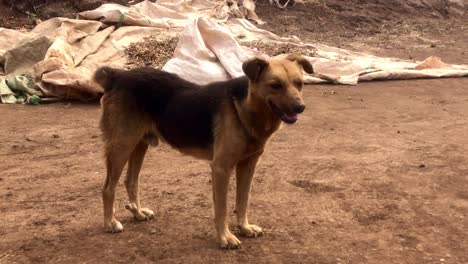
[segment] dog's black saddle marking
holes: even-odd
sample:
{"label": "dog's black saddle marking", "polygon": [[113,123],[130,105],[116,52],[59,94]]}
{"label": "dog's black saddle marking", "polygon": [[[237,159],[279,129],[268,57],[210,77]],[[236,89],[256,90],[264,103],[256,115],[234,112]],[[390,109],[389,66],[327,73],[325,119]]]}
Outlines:
{"label": "dog's black saddle marking", "polygon": [[215,116],[221,109],[222,104],[232,102],[232,100],[244,100],[248,93],[248,77],[241,77],[226,81],[217,82],[202,86],[187,81],[174,74],[148,67],[144,67],[125,71],[116,70],[111,74],[110,87],[105,93],[124,92],[128,99],[135,102],[133,106],[146,113],[150,114],[163,138],[171,145],[178,148],[206,148],[214,143],[213,129]]}

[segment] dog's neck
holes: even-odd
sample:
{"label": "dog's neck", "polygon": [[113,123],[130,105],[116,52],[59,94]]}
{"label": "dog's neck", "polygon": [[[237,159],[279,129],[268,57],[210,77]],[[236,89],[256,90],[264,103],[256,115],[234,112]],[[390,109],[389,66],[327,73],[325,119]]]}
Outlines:
{"label": "dog's neck", "polygon": [[276,131],[280,128],[281,124],[281,119],[275,114],[267,103],[263,100],[257,97],[249,92],[248,96],[242,101],[235,100],[234,103],[239,118],[242,125],[246,131],[248,135],[258,140],[266,140]]}

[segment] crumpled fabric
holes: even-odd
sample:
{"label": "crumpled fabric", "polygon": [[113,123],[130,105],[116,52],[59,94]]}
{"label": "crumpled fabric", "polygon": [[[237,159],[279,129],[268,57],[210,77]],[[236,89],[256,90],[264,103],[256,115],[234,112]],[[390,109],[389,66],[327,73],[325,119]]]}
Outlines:
{"label": "crumpled fabric", "polygon": [[19,75],[8,78],[9,79],[0,78],[0,102],[8,104],[14,104],[19,103],[36,105],[40,103],[40,98],[43,94],[37,87],[31,76],[25,75]]}
{"label": "crumpled fabric", "polygon": [[[92,80],[93,73],[99,67],[104,65],[119,68],[128,68],[130,63],[125,55],[125,49],[130,43],[140,41],[145,37],[152,35],[164,40],[169,36],[179,36],[179,42],[172,58],[163,68],[188,80],[201,84],[228,79],[243,75],[241,64],[252,56],[269,56],[247,46],[254,41],[261,41],[278,45],[286,43],[314,50],[314,56],[306,58],[313,64],[315,74],[306,75],[305,83],[329,83],[354,85],[361,81],[422,78],[457,77],[468,76],[468,66],[443,63],[443,58],[431,57],[421,62],[379,57],[357,52],[353,52],[316,43],[305,43],[295,36],[282,37],[270,32],[259,28],[252,22],[261,23],[254,15],[255,7],[253,0],[237,0],[216,1],[206,0],[159,0],[155,3],[146,1],[127,7],[115,4],[105,4],[98,8],[78,14],[79,19],[55,18],[42,22],[30,32],[23,32],[0,28],[0,37],[4,40],[0,44],[0,78],[8,78],[26,73],[31,76],[44,97],[52,97],[85,101],[98,99],[103,93],[103,89]],[[6,93],[2,98],[12,98]]]}

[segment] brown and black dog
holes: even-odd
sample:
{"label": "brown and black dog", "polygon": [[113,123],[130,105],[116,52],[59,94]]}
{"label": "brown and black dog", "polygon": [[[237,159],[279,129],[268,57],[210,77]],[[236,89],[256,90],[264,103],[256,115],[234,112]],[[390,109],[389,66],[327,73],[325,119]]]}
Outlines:
{"label": "brown and black dog", "polygon": [[306,109],[302,99],[303,71],[313,73],[312,65],[302,56],[293,54],[281,59],[277,58],[269,61],[259,57],[248,60],[242,66],[244,72],[247,76],[200,86],[180,78],[176,75],[151,68],[140,68],[129,70],[120,70],[104,67],[97,70],[94,77],[96,82],[103,86],[105,92],[101,100],[102,110],[101,126],[105,145],[105,154],[107,173],[103,189],[104,221],[105,230],[111,232],[121,232],[124,228],[115,217],[114,201],[116,185],[127,161],[128,167],[125,183],[130,203],[126,206],[137,220],[146,220],[153,217],[154,213],[149,209],[141,207],[138,192],[138,177],[148,145],[156,145],[162,140],[183,153],[211,161],[215,222],[219,242],[222,248],[239,248],[241,243],[229,230],[226,217],[228,185],[231,174],[236,169],[236,212],[240,234],[249,237],[254,237],[262,234],[262,228],[249,223],[247,216],[248,202],[251,183],[256,165],[269,139],[280,127],[282,121],[289,124],[295,123],[299,114]]}

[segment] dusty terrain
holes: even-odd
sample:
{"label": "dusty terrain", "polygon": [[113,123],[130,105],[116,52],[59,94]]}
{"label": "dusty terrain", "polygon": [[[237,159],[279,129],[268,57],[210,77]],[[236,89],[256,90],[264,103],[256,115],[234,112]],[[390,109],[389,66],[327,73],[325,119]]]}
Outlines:
{"label": "dusty terrain", "polygon": [[[119,184],[116,214],[126,228],[123,234],[105,234],[102,229],[102,209],[100,189],[104,178],[100,133],[98,127],[99,105],[68,102],[40,106],[0,105],[0,161],[0,263],[256,263],[468,263],[468,136],[468,78],[363,83],[355,87],[324,85],[308,86],[304,93],[307,109],[295,126],[285,126],[274,138],[257,170],[252,191],[251,221],[267,229],[264,237],[243,240],[243,250],[223,251],[217,248],[213,226],[210,175],[207,163],[183,156],[165,146],[149,151],[142,172],[141,191],[143,204],[156,212],[157,218],[147,222],[135,222],[124,207],[127,201],[123,183]],[[299,23],[287,27],[306,39],[382,55],[421,59],[428,55],[438,55],[451,63],[468,63],[468,33],[466,17],[425,17],[416,19],[414,15],[395,11],[390,23],[399,20],[409,24],[413,33],[398,31],[390,37],[384,33],[373,34],[341,27],[342,23],[333,16],[322,16],[323,25],[337,25],[328,27],[315,26],[317,13],[335,12],[324,6]],[[259,6],[258,14],[270,24],[265,25],[284,35],[284,17],[318,7],[313,5],[299,6],[283,11]],[[349,1],[347,5],[359,15],[358,1]],[[433,23],[425,32],[416,30],[422,22]],[[451,26],[445,32],[435,25],[444,23]],[[235,216],[231,213],[230,217],[233,231]],[[315,29],[312,33],[304,33],[307,27]],[[234,202],[231,187],[231,209]]]}

